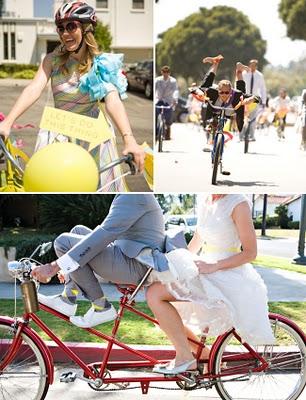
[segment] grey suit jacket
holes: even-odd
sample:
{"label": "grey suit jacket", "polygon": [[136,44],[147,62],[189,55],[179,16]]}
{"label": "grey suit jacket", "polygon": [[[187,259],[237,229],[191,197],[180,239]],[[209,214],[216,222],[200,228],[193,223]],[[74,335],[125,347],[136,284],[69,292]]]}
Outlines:
{"label": "grey suit jacket", "polygon": [[136,258],[142,249],[150,247],[153,251],[154,263],[156,269],[161,271],[168,269],[167,261],[163,254],[165,250],[165,244],[169,249],[169,239],[165,240],[164,220],[161,208],[158,203],[153,194],[118,194],[114,199],[108,214],[102,224],[98,226],[88,235],[66,253],[81,266],[85,265],[111,243],[113,243],[120,248],[123,253],[130,258]]}

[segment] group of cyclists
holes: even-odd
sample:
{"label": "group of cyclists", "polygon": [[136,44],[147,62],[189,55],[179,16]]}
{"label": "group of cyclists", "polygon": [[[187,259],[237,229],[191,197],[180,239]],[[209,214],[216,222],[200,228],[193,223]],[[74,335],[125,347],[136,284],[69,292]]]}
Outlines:
{"label": "group of cyclists", "polygon": [[[257,70],[258,61],[254,59],[246,66],[238,62],[236,66],[236,89],[232,88],[231,81],[221,80],[218,85],[213,84],[219,63],[223,60],[222,54],[215,57],[205,57],[202,63],[210,63],[211,67],[198,87],[194,81],[189,89],[189,94],[186,106],[188,110],[190,121],[202,126],[206,134],[207,145],[212,144],[213,118],[217,113],[211,110],[209,105],[205,101],[205,96],[211,99],[213,104],[218,106],[223,105],[233,108],[240,100],[242,103],[235,113],[228,113],[231,131],[238,131],[239,141],[244,141],[247,129],[250,141],[255,141],[255,131],[264,129],[267,131],[271,125],[275,127],[279,141],[284,141],[285,135],[286,119],[288,112],[293,111],[297,113],[296,129],[301,136],[301,149],[306,150],[306,90],[303,90],[297,109],[293,110],[293,106],[285,88],[281,88],[276,98],[268,99],[263,74]],[[163,66],[161,70],[161,76],[156,79],[155,93],[157,106],[170,106],[168,109],[163,110],[166,124],[166,133],[163,140],[171,140],[171,126],[173,122],[173,115],[178,99],[179,90],[176,79],[170,75],[171,71],[169,66]],[[162,111],[157,107],[156,116]],[[198,94],[200,90],[203,94],[203,98]],[[207,150],[206,145],[203,150]]]}

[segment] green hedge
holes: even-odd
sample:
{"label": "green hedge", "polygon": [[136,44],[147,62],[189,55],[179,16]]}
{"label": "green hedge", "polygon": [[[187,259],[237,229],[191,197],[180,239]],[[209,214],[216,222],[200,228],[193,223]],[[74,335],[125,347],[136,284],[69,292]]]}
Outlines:
{"label": "green hedge", "polygon": [[36,73],[35,71],[29,69],[25,69],[25,70],[13,73],[12,77],[15,79],[33,79]]}
{"label": "green hedge", "polygon": [[[36,247],[40,244],[46,242],[53,241],[57,235],[46,233],[38,233],[34,232],[25,234],[23,233],[18,234],[18,232],[14,233],[13,230],[12,234],[6,235],[3,237],[0,236],[0,247],[2,247],[6,250],[10,247],[16,247],[16,258],[19,259],[23,257],[29,257]],[[39,261],[45,263],[53,261],[56,257],[53,248],[46,255],[42,257]]]}
{"label": "green hedge", "polygon": [[8,73],[4,71],[0,71],[0,79],[4,79],[8,77],[10,75]]}
{"label": "green hedge", "polygon": [[27,64],[1,64],[0,67],[0,72],[5,72],[9,75],[13,75],[14,73],[19,72],[26,70],[36,71],[38,70],[38,66],[37,65]]}

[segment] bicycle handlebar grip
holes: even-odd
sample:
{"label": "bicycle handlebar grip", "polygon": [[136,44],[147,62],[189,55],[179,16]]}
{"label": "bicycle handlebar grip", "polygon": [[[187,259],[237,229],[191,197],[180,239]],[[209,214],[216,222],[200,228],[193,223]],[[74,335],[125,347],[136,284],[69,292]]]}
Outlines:
{"label": "bicycle handlebar grip", "polygon": [[135,175],[136,173],[136,169],[135,165],[133,161],[134,161],[134,157],[132,153],[128,153],[125,157],[125,162],[128,164],[132,175]]}

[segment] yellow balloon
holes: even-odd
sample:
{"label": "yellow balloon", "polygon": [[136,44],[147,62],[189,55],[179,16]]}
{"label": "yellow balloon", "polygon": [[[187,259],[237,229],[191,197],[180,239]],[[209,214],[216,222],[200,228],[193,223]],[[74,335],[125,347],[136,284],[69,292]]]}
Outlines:
{"label": "yellow balloon", "polygon": [[85,149],[78,145],[66,142],[50,144],[33,154],[26,166],[24,174],[23,184],[26,192],[92,192],[96,191],[98,187],[99,175],[97,166],[93,158]]}

